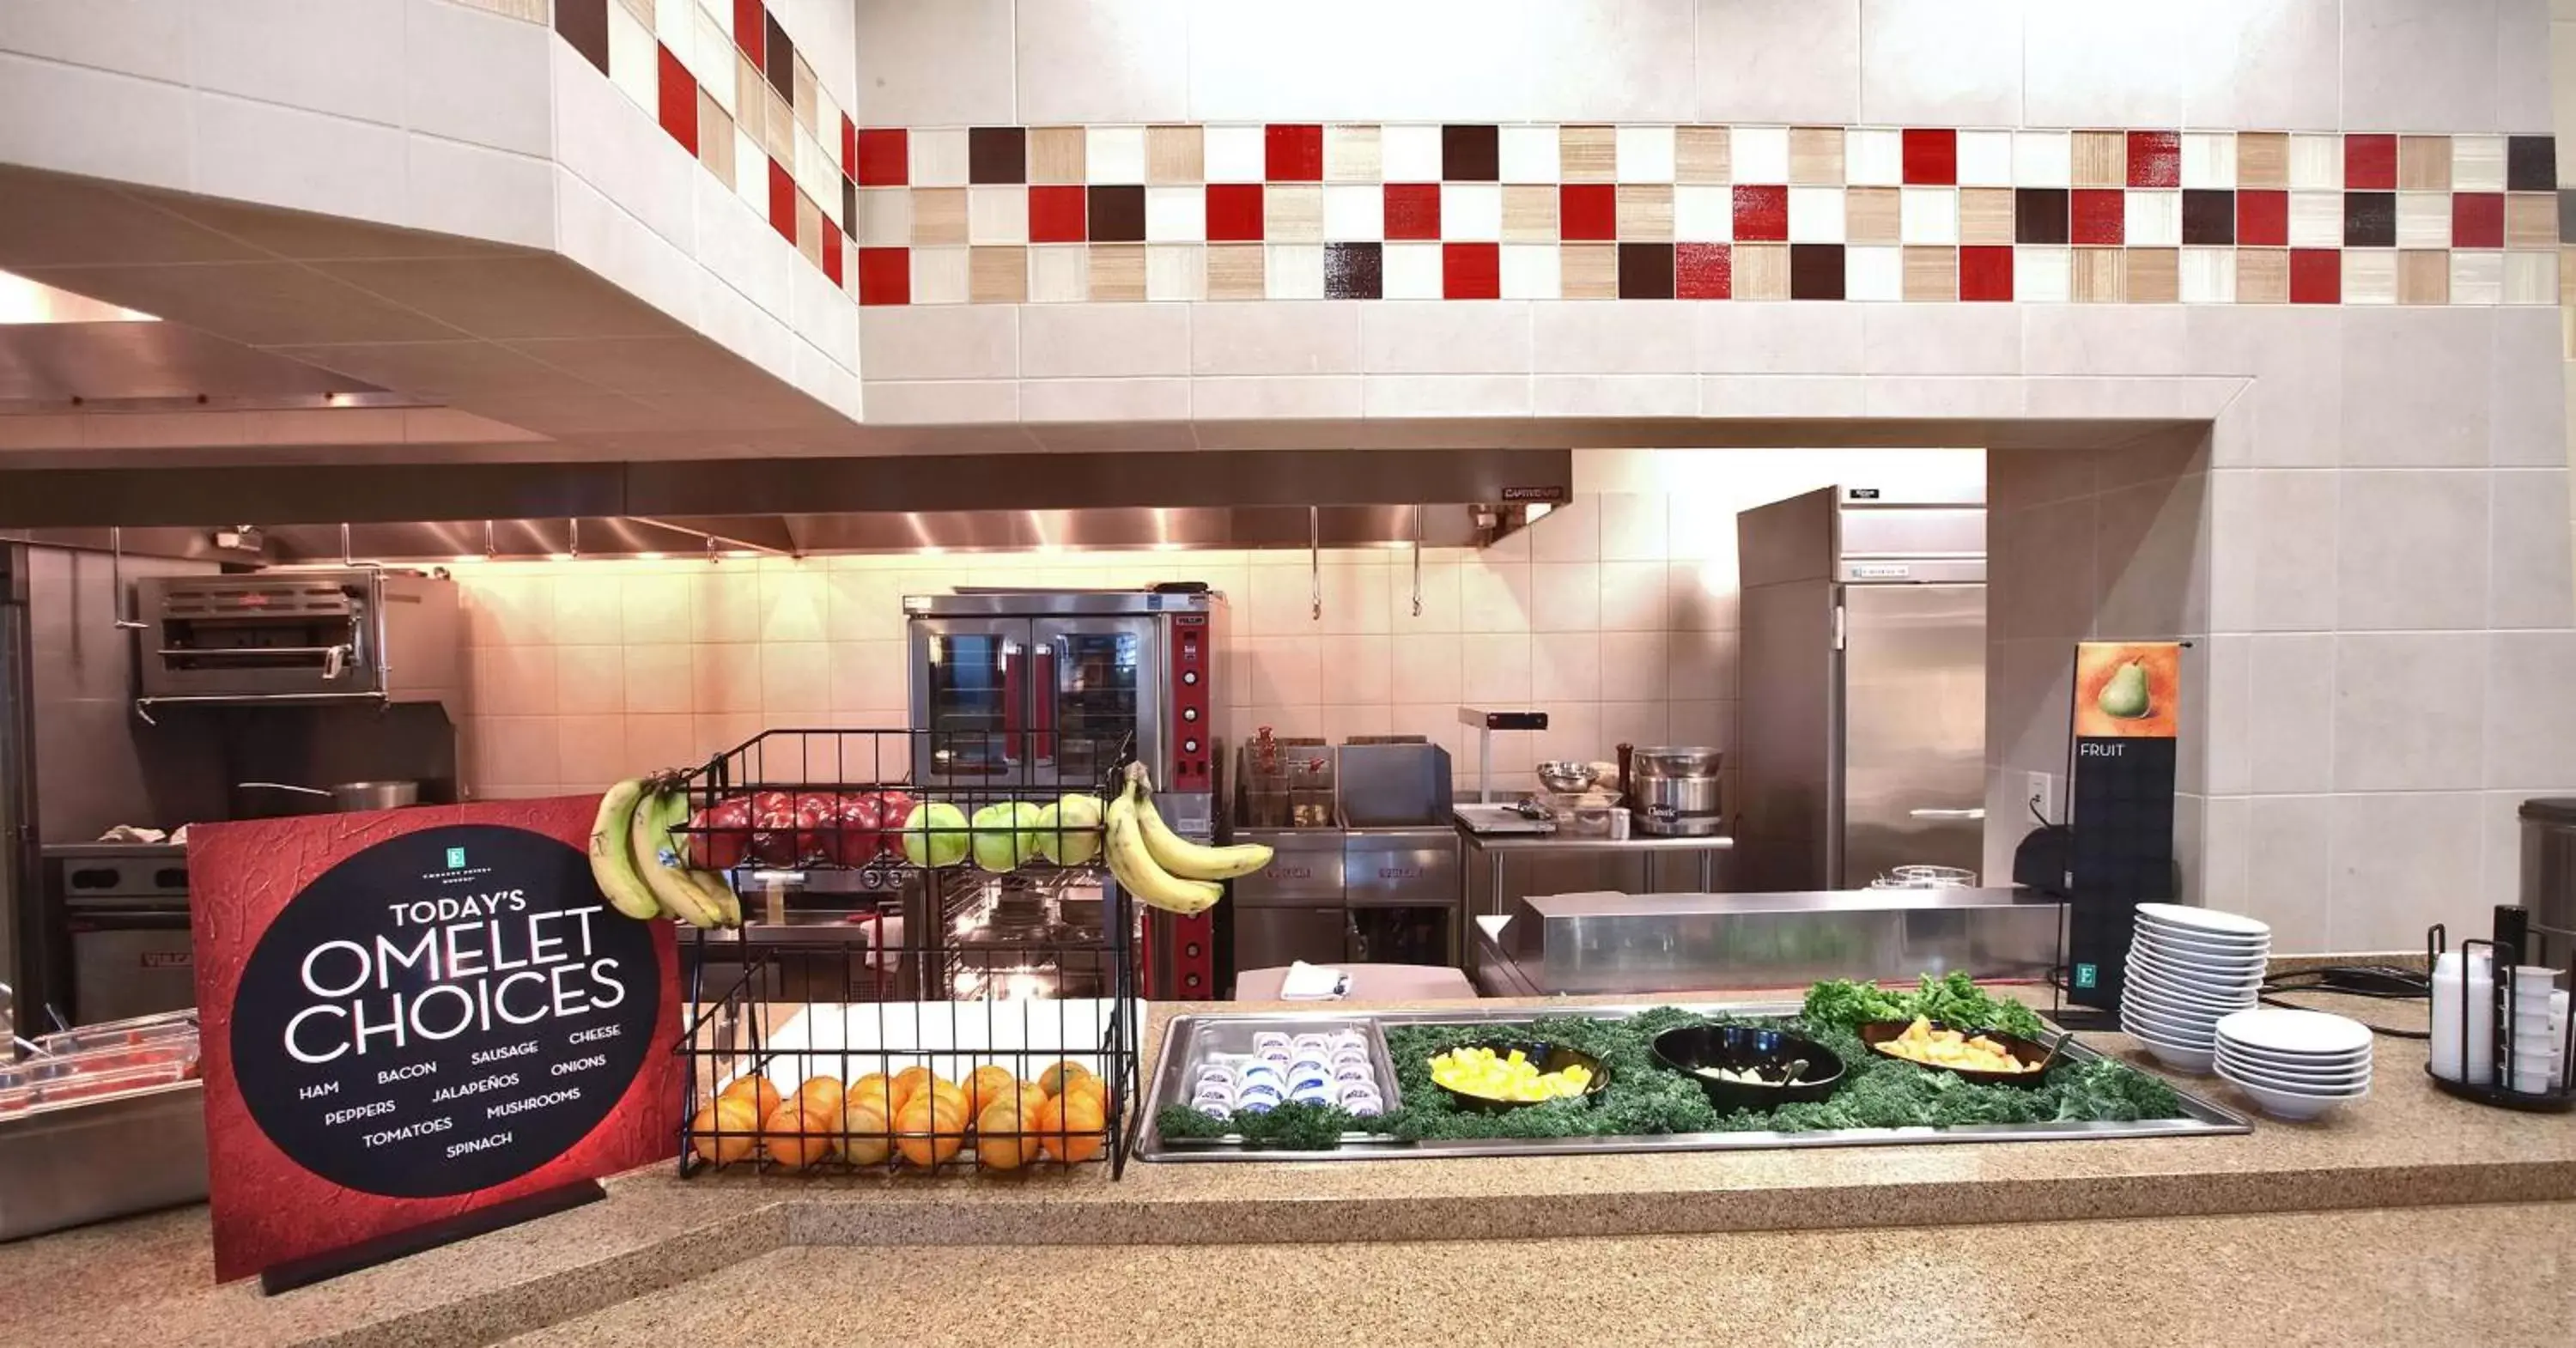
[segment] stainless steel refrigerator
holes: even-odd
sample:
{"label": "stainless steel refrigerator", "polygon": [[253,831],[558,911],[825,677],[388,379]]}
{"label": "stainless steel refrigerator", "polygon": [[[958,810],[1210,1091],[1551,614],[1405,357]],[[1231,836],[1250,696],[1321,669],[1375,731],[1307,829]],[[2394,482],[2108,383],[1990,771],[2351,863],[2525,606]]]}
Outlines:
{"label": "stainless steel refrigerator", "polygon": [[1859,889],[1898,865],[1925,864],[1979,871],[1983,856],[1986,662],[1985,517],[1980,490],[1945,500],[1920,494],[1898,501],[1862,485],[1823,489],[1740,513],[1737,524],[1742,605],[1736,846],[1730,860],[1747,891]]}

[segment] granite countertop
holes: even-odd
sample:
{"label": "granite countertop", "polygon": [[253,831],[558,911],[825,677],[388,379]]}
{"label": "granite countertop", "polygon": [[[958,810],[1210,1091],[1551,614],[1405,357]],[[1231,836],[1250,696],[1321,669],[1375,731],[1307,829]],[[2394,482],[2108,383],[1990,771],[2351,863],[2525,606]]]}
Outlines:
{"label": "granite countertop", "polygon": [[[737,1171],[682,1181],[666,1166],[615,1178],[606,1201],[269,1300],[242,1284],[212,1287],[204,1208],[184,1209],[0,1247],[0,1342],[164,1341],[181,1325],[189,1341],[479,1342],[581,1316],[739,1264],[738,1279],[831,1256],[798,1247],[846,1246],[915,1268],[1005,1247],[1014,1262],[1075,1257],[1059,1247],[1239,1245],[1214,1267],[1284,1244],[1342,1249],[1355,1261],[1388,1242],[1443,1241],[1469,1230],[1485,1241],[1563,1241],[1570,1237],[1719,1236],[1803,1231],[1845,1242],[1902,1241],[1894,1228],[1971,1223],[1976,1240],[2010,1241],[2015,1223],[2070,1223],[2154,1245],[2149,1219],[2181,1218],[2284,1223],[2279,1238],[2341,1241],[2344,1229],[2412,1251],[2424,1243],[2407,1215],[2373,1226],[2374,1209],[2576,1201],[2576,1116],[2515,1114],[2454,1101],[2423,1082],[2421,1041],[2381,1039],[2374,1097],[2312,1124],[2261,1121],[2251,1136],[1489,1159],[1241,1164],[1132,1164],[1115,1184],[1102,1167],[1001,1176],[796,1176]],[[2396,1027],[2422,1026],[2422,1006],[2311,996],[2300,1000]],[[2122,1035],[2087,1034],[2087,1043],[2144,1062]],[[2186,1082],[2223,1103],[2244,1106],[2221,1082]],[[1744,993],[1674,1001],[1784,999]],[[2539,1285],[2563,1288],[2563,1264]],[[1201,1006],[1156,1007],[1158,1018]]]}

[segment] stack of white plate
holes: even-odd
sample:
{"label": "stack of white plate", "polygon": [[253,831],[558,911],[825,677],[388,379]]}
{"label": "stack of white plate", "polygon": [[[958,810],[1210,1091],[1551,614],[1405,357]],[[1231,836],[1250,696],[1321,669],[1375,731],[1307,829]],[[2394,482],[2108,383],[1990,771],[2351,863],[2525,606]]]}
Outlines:
{"label": "stack of white plate", "polygon": [[2320,1012],[2263,1007],[2230,1014],[2217,1023],[2216,1069],[2219,1077],[2242,1091],[2265,1112],[2286,1119],[2309,1119],[2341,1103],[2367,1097],[2371,1073],[2373,1034],[2366,1026],[2349,1018]]}
{"label": "stack of white plate", "polygon": [[2269,926],[2257,920],[2221,911],[2155,903],[2139,904],[2123,987],[2121,1015],[2122,1030],[2143,1043],[2154,1057],[2178,1069],[2201,1075],[2211,1071],[2218,1053],[2216,1027],[2221,1018],[2255,1005],[2268,958]]}

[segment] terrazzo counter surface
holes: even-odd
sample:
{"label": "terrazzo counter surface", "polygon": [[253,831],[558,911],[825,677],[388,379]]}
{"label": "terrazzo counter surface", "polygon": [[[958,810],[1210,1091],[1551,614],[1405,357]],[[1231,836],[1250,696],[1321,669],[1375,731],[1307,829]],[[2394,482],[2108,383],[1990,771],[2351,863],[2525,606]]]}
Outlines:
{"label": "terrazzo counter surface", "polygon": [[[1006,1177],[798,1176],[735,1171],[683,1181],[661,1166],[611,1180],[606,1201],[266,1300],[247,1284],[213,1287],[205,1210],[196,1207],[0,1246],[0,1343],[481,1343],[553,1325],[565,1335],[618,1324],[621,1304],[687,1283],[718,1290],[801,1278],[841,1257],[902,1270],[945,1269],[950,1288],[1016,1283],[1024,1269],[1089,1269],[1087,1287],[1123,1267],[1160,1298],[1155,1260],[1176,1259],[1209,1269],[1256,1269],[1293,1258],[1276,1246],[1322,1247],[1321,1259],[1364,1265],[1394,1242],[1516,1242],[1508,1259],[1543,1261],[1529,1242],[1555,1242],[1606,1277],[1649,1279],[1662,1237],[1788,1267],[1802,1237],[1830,1250],[1883,1249],[1891,1279],[1955,1278],[1902,1252],[2031,1239],[2070,1255],[2164,1248],[2157,1221],[2185,1218],[2252,1253],[2275,1241],[2351,1243],[2357,1270],[2423,1250],[2432,1234],[2399,1209],[2462,1209],[2455,1231],[2486,1240],[2479,1214],[2512,1214],[2562,1234],[2521,1248],[2538,1258],[2571,1260],[2565,1200],[2576,1200],[2576,1116],[2514,1114],[2454,1101],[2423,1082],[2421,1041],[2381,1039],[2374,1096],[2313,1124],[2261,1121],[2250,1136],[1486,1159],[1205,1165],[1131,1163],[1118,1183],[1100,1166]],[[2421,1027],[2421,1007],[2308,996],[2301,1001],[2396,1027]],[[886,1315],[854,1275],[837,1279],[844,1299],[811,1305],[815,1317]],[[2564,1296],[2564,1263],[2538,1270],[2532,1296]],[[2085,1035],[2097,1047],[2144,1063],[2122,1035]],[[2214,1079],[2184,1083],[2236,1108],[2246,1103]],[[1425,1245],[1442,1259],[1475,1260],[1475,1245]],[[1248,1007],[1157,1006],[1150,1046],[1165,1014]],[[1954,1225],[1930,1239],[1902,1229]],[[972,1320],[924,1321],[966,1332]]]}

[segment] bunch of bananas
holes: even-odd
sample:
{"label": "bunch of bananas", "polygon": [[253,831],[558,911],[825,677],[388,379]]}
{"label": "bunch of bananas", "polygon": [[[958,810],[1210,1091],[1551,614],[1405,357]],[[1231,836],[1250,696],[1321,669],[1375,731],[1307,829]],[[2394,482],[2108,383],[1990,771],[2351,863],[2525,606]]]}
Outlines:
{"label": "bunch of bananas", "polygon": [[1121,886],[1149,906],[1184,915],[1201,913],[1216,903],[1223,893],[1221,881],[1254,872],[1270,864],[1274,849],[1260,843],[1213,847],[1185,839],[1169,828],[1153,804],[1149,780],[1141,763],[1126,768],[1126,782],[1105,812],[1106,854],[1110,869]]}
{"label": "bunch of bananas", "polygon": [[602,892],[621,913],[644,921],[665,916],[700,928],[739,927],[744,923],[739,899],[721,875],[689,867],[687,847],[671,831],[689,819],[688,799],[678,774],[623,780],[604,793],[588,846],[591,869]]}

